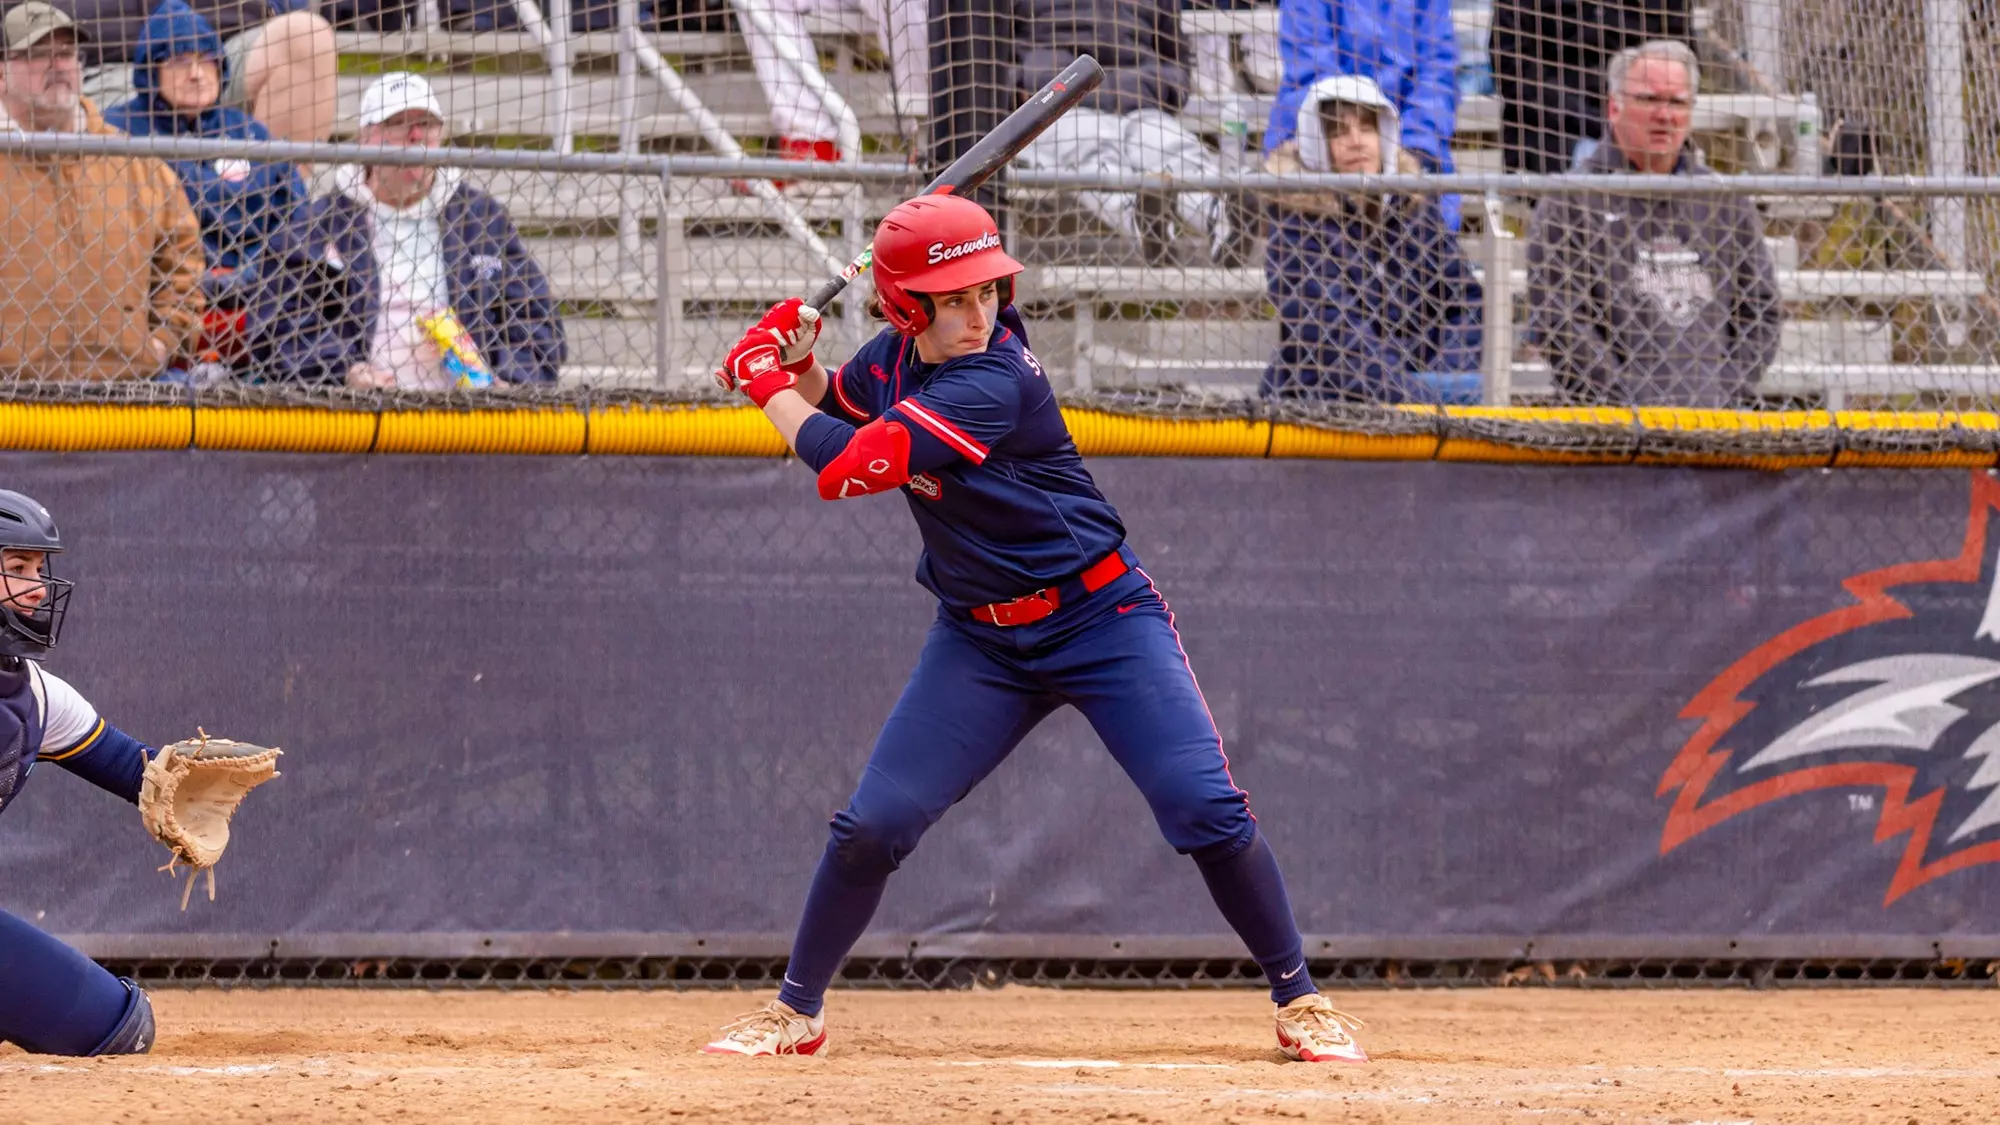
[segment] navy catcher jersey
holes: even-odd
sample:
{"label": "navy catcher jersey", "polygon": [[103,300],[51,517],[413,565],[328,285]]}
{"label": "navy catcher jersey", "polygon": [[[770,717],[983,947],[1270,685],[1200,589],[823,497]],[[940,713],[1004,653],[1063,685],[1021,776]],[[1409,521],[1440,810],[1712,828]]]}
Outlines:
{"label": "navy catcher jersey", "polygon": [[102,734],[106,727],[90,703],[60,678],[43,670],[32,660],[20,659],[0,663],[0,812],[12,801],[39,757],[62,761],[84,749]]}
{"label": "navy catcher jersey", "polygon": [[915,577],[943,603],[958,610],[1006,601],[1068,579],[1116,550],[1124,541],[1123,523],[1083,465],[1042,367],[1030,351],[1018,313],[1010,306],[999,314],[987,351],[931,365],[919,360],[914,340],[886,328],[829,377],[829,390],[799,435],[800,457],[818,473],[845,448],[857,426],[883,416],[901,423],[911,434],[910,481],[902,488],[925,543]]}

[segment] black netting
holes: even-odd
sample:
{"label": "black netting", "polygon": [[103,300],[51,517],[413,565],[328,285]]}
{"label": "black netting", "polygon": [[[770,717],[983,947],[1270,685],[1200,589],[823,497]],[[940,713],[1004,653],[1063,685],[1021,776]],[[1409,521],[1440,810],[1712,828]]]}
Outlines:
{"label": "black netting", "polygon": [[[103,959],[107,969],[148,986],[199,988],[636,989],[640,990],[775,989],[781,981],[784,959],[696,957],[436,958]],[[1764,959],[1663,957],[1566,960],[1388,958],[1311,960],[1309,969],[1324,987],[1343,989],[1490,987],[1591,988],[1829,988],[1922,986],[1993,989],[2000,978],[2000,961],[1980,958],[1808,958]],[[1266,988],[1264,975],[1252,961],[1225,959],[1138,960],[935,958],[901,959],[853,958],[844,966],[833,987],[861,989],[962,989],[1013,986],[1107,989]]]}

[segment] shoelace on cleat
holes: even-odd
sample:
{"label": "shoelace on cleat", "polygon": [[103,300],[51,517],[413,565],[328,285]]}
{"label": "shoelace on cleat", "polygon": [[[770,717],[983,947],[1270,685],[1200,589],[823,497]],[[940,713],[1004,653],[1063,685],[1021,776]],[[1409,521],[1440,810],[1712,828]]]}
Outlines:
{"label": "shoelace on cleat", "polygon": [[781,1045],[784,1041],[784,1030],[788,1021],[792,1018],[767,1006],[741,1016],[722,1027],[722,1038],[750,1044],[773,1030],[778,1033]]}
{"label": "shoelace on cleat", "polygon": [[1350,1032],[1362,1029],[1366,1023],[1357,1017],[1334,1008],[1329,1004],[1319,1004],[1314,1006],[1288,1010],[1296,1014],[1296,1021],[1313,1029],[1333,1032],[1338,1039],[1351,1040]]}

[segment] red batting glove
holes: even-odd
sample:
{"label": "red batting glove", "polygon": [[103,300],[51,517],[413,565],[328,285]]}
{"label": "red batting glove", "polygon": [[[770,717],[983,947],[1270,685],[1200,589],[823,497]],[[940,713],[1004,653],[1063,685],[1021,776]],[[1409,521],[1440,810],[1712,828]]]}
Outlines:
{"label": "red batting glove", "polygon": [[813,348],[820,330],[819,311],[807,307],[801,298],[790,298],[774,306],[765,313],[751,331],[768,330],[780,345],[782,365],[801,376],[809,370],[813,359]]}
{"label": "red batting glove", "polygon": [[745,394],[761,410],[778,391],[797,386],[798,374],[783,364],[780,345],[770,329],[751,329],[728,353],[721,371],[717,372],[718,381]]}

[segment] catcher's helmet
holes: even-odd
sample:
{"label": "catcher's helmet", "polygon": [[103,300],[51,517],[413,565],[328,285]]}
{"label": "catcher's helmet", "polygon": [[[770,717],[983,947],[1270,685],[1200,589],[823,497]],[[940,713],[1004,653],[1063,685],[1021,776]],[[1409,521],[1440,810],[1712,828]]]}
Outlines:
{"label": "catcher's helmet", "polygon": [[900,333],[915,336],[929,326],[935,311],[928,294],[955,292],[998,280],[1002,307],[1012,302],[1012,278],[1024,268],[1002,249],[996,220],[973,200],[950,195],[926,195],[898,204],[883,220],[874,236],[872,275],[885,319]]}
{"label": "catcher's helmet", "polygon": [[[39,605],[29,608],[10,600],[0,600],[0,656],[39,658],[57,643],[72,584],[51,576],[46,561],[41,575],[36,579],[14,578],[8,586],[17,598],[19,586],[38,582],[46,593]],[[15,491],[0,490],[0,549],[36,550],[52,556],[64,550],[60,534],[48,510],[35,500]]]}

